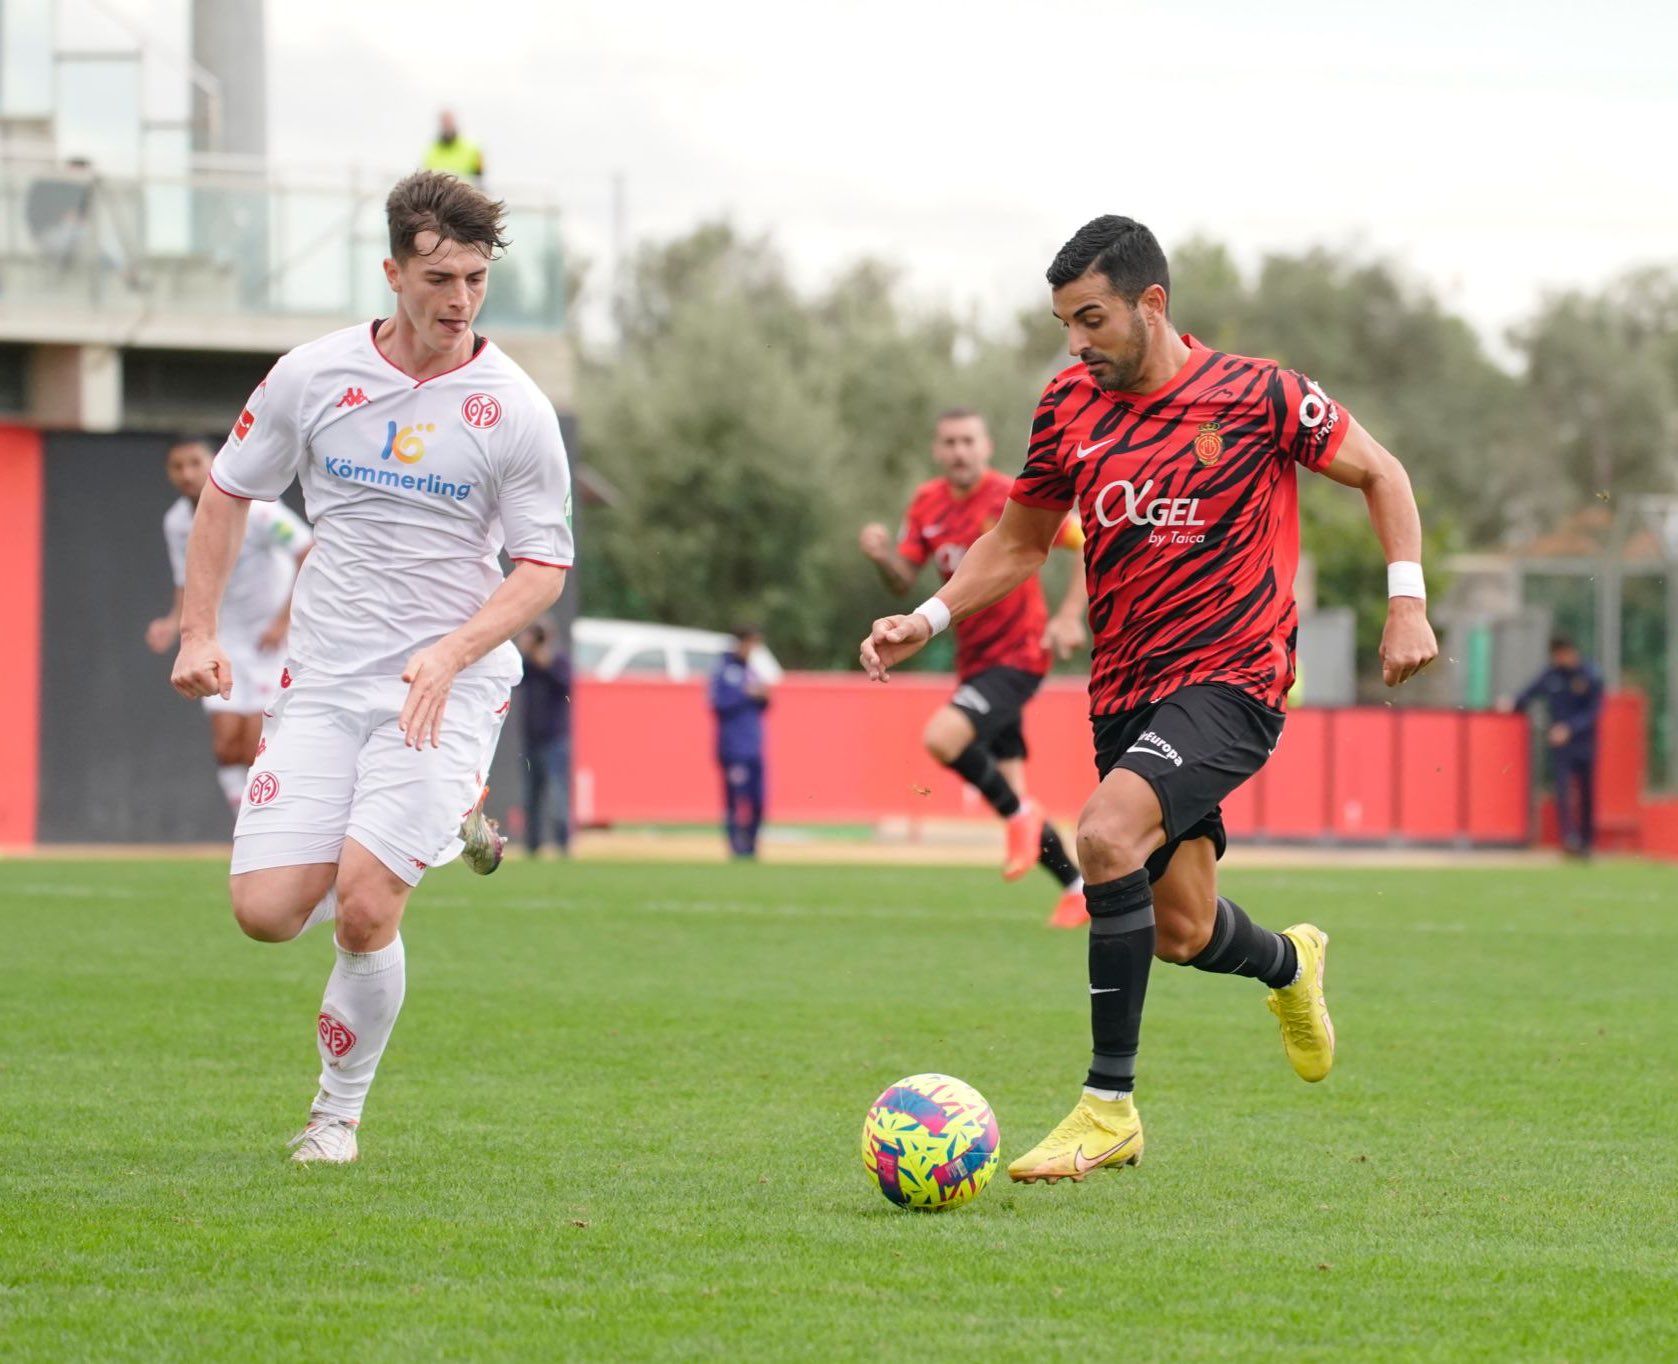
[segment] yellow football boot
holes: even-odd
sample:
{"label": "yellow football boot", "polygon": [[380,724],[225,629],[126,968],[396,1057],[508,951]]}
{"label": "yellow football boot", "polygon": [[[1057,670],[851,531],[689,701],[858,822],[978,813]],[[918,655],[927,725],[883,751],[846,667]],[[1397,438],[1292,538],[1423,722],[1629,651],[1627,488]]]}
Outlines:
{"label": "yellow football boot", "polygon": [[1295,944],[1300,970],[1294,984],[1270,991],[1266,1006],[1279,1019],[1285,1052],[1296,1074],[1308,1082],[1317,1082],[1329,1075],[1334,1059],[1336,1041],[1324,994],[1324,973],[1328,936],[1314,925],[1302,923],[1282,931]]}
{"label": "yellow football boot", "polygon": [[1130,1097],[1109,1102],[1084,1093],[1074,1111],[1039,1144],[1009,1165],[1008,1172],[1012,1181],[1029,1183],[1041,1180],[1052,1184],[1063,1178],[1081,1182],[1091,1170],[1139,1165],[1143,1151],[1143,1132],[1140,1118]]}

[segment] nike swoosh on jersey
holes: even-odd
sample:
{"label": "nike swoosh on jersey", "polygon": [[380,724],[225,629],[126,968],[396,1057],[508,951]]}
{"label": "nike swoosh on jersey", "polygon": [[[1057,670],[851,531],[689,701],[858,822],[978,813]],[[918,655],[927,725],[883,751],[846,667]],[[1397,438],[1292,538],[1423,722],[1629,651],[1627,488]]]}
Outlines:
{"label": "nike swoosh on jersey", "polygon": [[924,527],[923,532],[924,536],[934,536],[940,533],[943,528],[940,522]]}
{"label": "nike swoosh on jersey", "polygon": [[1104,1152],[1092,1157],[1085,1157],[1081,1146],[1074,1152],[1074,1168],[1080,1173],[1085,1173],[1095,1168],[1137,1139],[1138,1133],[1133,1132],[1123,1140]]}
{"label": "nike swoosh on jersey", "polygon": [[1081,441],[1075,454],[1075,459],[1082,460],[1112,444],[1120,438],[1114,437],[1086,447]]}

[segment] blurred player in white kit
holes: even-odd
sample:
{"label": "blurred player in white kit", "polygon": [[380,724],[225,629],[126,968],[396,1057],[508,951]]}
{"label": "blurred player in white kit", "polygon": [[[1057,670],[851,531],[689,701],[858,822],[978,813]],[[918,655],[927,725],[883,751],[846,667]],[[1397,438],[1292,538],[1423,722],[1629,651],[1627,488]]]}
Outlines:
{"label": "blurred player in white kit", "polygon": [[[234,686],[230,696],[209,695],[201,702],[209,717],[218,782],[230,807],[237,813],[260,740],[263,714],[278,695],[295,577],[313,542],[307,525],[281,502],[254,504],[247,521],[244,539],[226,587],[220,613],[220,641],[232,662]],[[179,440],[166,453],[166,476],[181,495],[165,515],[162,526],[176,591],[170,613],[149,623],[145,641],[155,653],[164,653],[178,643],[188,541],[198,500],[205,486],[214,453],[202,440]]]}
{"label": "blurred player in white kit", "polygon": [[[288,658],[236,826],[230,883],[233,912],[244,933],[263,942],[286,942],[314,923],[335,919],[337,953],[316,1025],[322,1069],[306,1127],[292,1142],[297,1162],[353,1162],[362,1107],[403,999],[405,974],[400,924],[408,898],[428,867],[461,855],[480,874],[496,869],[504,841],[483,814],[484,779],[522,664],[511,640],[559,598],[572,557],[569,472],[555,410],[525,373],[473,327],[502,238],[502,206],[453,176],[421,171],[396,184],[387,201],[391,256],[383,266],[396,303],[392,316],[335,332],[284,355],[249,401],[214,461],[191,534],[174,686],[187,697],[231,694],[238,664],[218,640],[217,611],[254,499],[271,500],[298,478],[316,539],[296,585]],[[504,547],[515,566],[504,579],[496,557]]]}

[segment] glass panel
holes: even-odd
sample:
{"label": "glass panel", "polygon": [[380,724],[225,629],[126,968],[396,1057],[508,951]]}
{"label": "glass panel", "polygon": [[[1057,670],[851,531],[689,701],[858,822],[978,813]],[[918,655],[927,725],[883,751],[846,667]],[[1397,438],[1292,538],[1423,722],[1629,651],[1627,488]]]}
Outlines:
{"label": "glass panel", "polygon": [[51,118],[53,110],[54,39],[54,0],[5,0],[0,5],[0,117],[38,119]]}
{"label": "glass panel", "polygon": [[107,176],[134,176],[140,169],[141,72],[137,56],[96,60],[65,60],[59,62],[55,135],[60,154],[67,159],[87,159],[97,173]]}
{"label": "glass panel", "polygon": [[148,181],[144,192],[145,246],[148,255],[184,256],[191,248],[191,192],[185,180],[190,168],[190,135],[185,129],[155,128],[143,131],[142,153]]}

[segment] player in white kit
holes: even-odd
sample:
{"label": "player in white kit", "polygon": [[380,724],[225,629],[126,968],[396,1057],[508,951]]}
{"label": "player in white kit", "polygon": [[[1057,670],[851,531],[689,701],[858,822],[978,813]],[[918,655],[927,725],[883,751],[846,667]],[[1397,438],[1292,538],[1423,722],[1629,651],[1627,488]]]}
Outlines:
{"label": "player in white kit", "polygon": [[[464,852],[473,871],[493,871],[503,842],[482,815],[483,779],[522,667],[511,639],[558,599],[572,558],[569,472],[555,412],[538,388],[504,353],[472,330],[501,239],[501,206],[455,177],[423,171],[401,181],[386,200],[392,253],[383,268],[396,301],[393,316],[333,333],[283,356],[243,410],[213,465],[192,531],[174,684],[186,696],[229,695],[237,665],[218,641],[216,613],[253,499],[273,499],[297,477],[316,538],[295,588],[289,656],[236,827],[230,884],[234,917],[251,938],[287,942],[313,923],[336,918],[337,957],[317,1020],[320,1084],[293,1159],[339,1163],[355,1160],[361,1109],[404,996],[404,958],[399,926],[409,895],[428,867]],[[515,564],[504,580],[496,557],[503,546]]]}
{"label": "player in white kit", "polygon": [[[240,551],[228,581],[220,613],[220,640],[232,663],[234,686],[230,696],[213,695],[203,698],[203,709],[208,712],[219,785],[230,807],[237,813],[261,736],[262,715],[277,696],[289,623],[291,594],[296,575],[313,542],[307,525],[281,502],[253,504]],[[171,611],[149,623],[145,640],[154,653],[164,653],[178,642],[187,545],[197,503],[206,483],[214,451],[202,440],[190,439],[172,443],[166,454],[166,475],[181,495],[165,514],[163,528],[175,589]]]}

